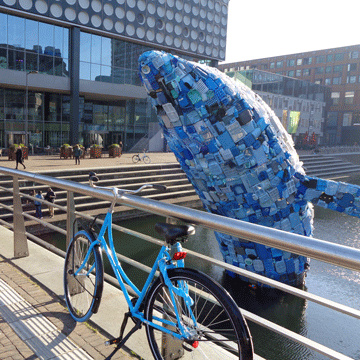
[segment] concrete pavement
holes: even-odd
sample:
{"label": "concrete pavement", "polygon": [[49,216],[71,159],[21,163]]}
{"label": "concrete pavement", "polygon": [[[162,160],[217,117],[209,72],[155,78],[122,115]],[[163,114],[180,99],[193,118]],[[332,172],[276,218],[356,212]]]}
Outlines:
{"label": "concrete pavement", "polygon": [[[133,165],[132,157],[135,153],[125,153],[119,158],[111,158],[105,153],[103,157],[94,159],[86,158],[80,160],[80,165],[75,165],[75,159],[60,159],[60,155],[30,155],[27,160],[23,160],[26,167],[25,171],[36,172],[45,172],[53,170],[87,168],[95,169],[99,167],[115,167]],[[157,164],[158,163],[168,163],[177,162],[177,161],[173,153],[167,152],[169,153],[147,153],[151,160],[151,163]],[[2,156],[0,159],[0,166],[7,167],[15,169],[16,162],[9,160],[7,156]],[[19,165],[18,169],[23,170],[22,165]],[[144,164],[141,160],[138,164]]]}

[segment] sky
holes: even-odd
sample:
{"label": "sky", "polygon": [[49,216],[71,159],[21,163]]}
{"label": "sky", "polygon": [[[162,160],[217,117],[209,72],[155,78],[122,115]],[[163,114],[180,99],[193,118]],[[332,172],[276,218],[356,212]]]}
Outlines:
{"label": "sky", "polygon": [[303,52],[360,44],[360,2],[356,0],[327,1],[321,0],[303,0],[299,1],[289,0],[229,0],[228,15],[226,58],[222,63],[226,63],[270,57]]}

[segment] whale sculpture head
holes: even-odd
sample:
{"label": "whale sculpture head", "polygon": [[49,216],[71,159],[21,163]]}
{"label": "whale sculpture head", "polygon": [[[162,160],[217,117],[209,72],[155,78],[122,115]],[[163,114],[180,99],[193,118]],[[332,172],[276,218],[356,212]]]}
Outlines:
{"label": "whale sculpture head", "polygon": [[[139,74],[155,108],[167,142],[199,196],[206,210],[213,213],[304,235],[311,236],[313,215],[312,206],[304,195],[299,196],[298,188],[306,175],[294,147],[292,139],[274,113],[262,99],[250,89],[240,82],[235,81],[216,69],[200,64],[191,62],[168,53],[153,50],[142,54],[139,59]],[[298,285],[302,283],[307,262],[306,258],[222,234],[216,234],[225,261],[287,283]]]}

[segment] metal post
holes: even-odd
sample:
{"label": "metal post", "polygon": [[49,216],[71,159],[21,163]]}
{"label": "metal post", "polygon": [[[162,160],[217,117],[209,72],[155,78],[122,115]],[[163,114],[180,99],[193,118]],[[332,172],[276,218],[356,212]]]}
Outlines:
{"label": "metal post", "polygon": [[20,196],[18,176],[13,176],[13,203],[14,215],[13,213],[14,219],[14,257],[16,258],[25,257],[29,255],[27,240],[25,227],[21,201]]}
{"label": "metal post", "polygon": [[[162,332],[162,344],[161,353],[165,360],[171,360],[180,359],[184,354],[184,350],[182,346],[182,341],[174,338],[170,335]],[[170,224],[178,224],[181,222],[176,219],[167,217],[166,222]],[[174,331],[174,328],[165,324],[164,323],[164,327],[167,327]],[[165,287],[163,291],[168,293],[168,289]],[[169,293],[163,297],[169,297]],[[164,310],[166,305],[164,301]],[[169,309],[169,310],[170,313],[173,310]]]}
{"label": "metal post", "polygon": [[26,145],[29,149],[28,134],[28,75],[32,74],[36,74],[39,72],[37,71],[31,71],[26,73],[26,105],[25,122],[25,147]]}
{"label": "metal post", "polygon": [[67,231],[66,242],[66,249],[67,249],[74,235],[77,231],[77,224],[75,223],[76,218],[75,211],[74,193],[70,191],[67,191],[67,220],[66,227]]}

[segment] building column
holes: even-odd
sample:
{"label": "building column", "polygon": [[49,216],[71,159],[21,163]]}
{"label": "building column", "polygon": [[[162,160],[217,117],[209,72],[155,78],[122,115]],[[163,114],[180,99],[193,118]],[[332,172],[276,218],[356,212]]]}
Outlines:
{"label": "building column", "polygon": [[70,28],[70,47],[69,45],[70,51],[70,128],[69,139],[70,145],[78,144],[79,139],[79,123],[80,119],[79,96],[79,79],[80,57],[80,28],[76,27]]}

